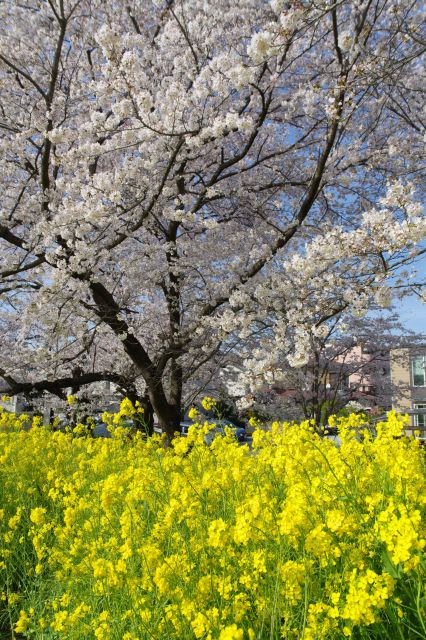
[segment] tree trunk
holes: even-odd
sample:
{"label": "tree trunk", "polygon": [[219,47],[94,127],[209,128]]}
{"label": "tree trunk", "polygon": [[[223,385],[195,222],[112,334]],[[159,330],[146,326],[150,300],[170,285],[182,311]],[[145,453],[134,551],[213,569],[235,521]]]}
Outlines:
{"label": "tree trunk", "polygon": [[158,389],[149,389],[148,393],[151,404],[158,418],[159,424],[162,430],[166,435],[166,444],[170,444],[176,432],[180,432],[180,406],[174,406],[168,403],[162,388],[160,390]]}
{"label": "tree trunk", "polygon": [[175,407],[179,407],[180,418],[182,418],[180,412],[182,405],[183,374],[182,368],[180,364],[176,358],[171,359],[170,384],[170,403]]}
{"label": "tree trunk", "polygon": [[96,313],[102,321],[109,325],[116,335],[120,337],[122,346],[143,377],[147,386],[149,400],[159,420],[159,424],[166,436],[167,443],[171,442],[175,432],[179,431],[180,419],[180,403],[169,403],[165,393],[161,378],[158,374],[146,350],[136,337],[131,333],[125,320],[120,317],[120,308],[110,292],[99,282],[91,282],[90,287],[96,307]]}

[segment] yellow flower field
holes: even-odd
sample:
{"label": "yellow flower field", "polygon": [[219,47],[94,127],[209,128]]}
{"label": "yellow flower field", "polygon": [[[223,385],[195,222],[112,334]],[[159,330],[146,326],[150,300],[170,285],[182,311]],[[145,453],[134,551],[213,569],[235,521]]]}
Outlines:
{"label": "yellow flower field", "polygon": [[252,449],[238,445],[231,436],[216,438],[210,448],[203,443],[207,425],[193,425],[187,438],[179,437],[166,449],[159,438],[145,439],[140,433],[133,437],[112,418],[113,437],[109,440],[86,437],[80,425],[71,433],[53,432],[39,425],[24,431],[23,420],[5,412],[0,419],[0,629],[19,638],[90,640],[142,640],[191,639],[210,640],[386,638],[393,640],[426,638],[425,547],[424,514],[426,499],[423,451],[417,441],[401,437],[403,419],[391,413],[372,438],[358,415],[340,420],[341,448],[317,435],[309,422],[296,425],[274,423],[270,431],[255,430]]}

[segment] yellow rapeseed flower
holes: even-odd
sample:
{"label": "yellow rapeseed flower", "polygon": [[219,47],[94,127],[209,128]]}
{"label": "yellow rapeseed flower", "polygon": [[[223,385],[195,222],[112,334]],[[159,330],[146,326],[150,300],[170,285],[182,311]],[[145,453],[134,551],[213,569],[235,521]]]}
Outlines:
{"label": "yellow rapeseed flower", "polygon": [[243,629],[239,629],[236,624],[232,624],[227,626],[222,629],[219,635],[219,640],[243,640],[244,636]]}
{"label": "yellow rapeseed flower", "polygon": [[216,404],[216,400],[212,397],[206,396],[202,399],[201,403],[203,408],[207,411],[209,411],[215,408],[217,403]]}
{"label": "yellow rapeseed flower", "polygon": [[19,618],[15,624],[14,629],[15,633],[25,633],[27,630],[31,622],[31,620],[28,614],[25,610],[21,610],[19,616]]}
{"label": "yellow rapeseed flower", "polygon": [[[21,634],[37,637],[50,634],[72,640],[82,638],[134,640],[140,636],[210,640],[252,640],[263,637],[266,628],[291,640],[299,639],[303,620],[305,640],[337,640],[357,634],[367,637],[373,621],[379,639],[382,626],[388,637],[397,637],[400,620],[421,637],[422,623],[416,600],[424,585],[424,524],[426,486],[423,453],[416,439],[394,437],[405,425],[395,414],[381,424],[378,437],[361,438],[364,422],[359,416],[337,419],[343,442],[338,449],[333,442],[318,435],[310,420],[298,425],[278,422],[255,433],[251,450],[230,438],[216,438],[212,447],[206,446],[204,437],[211,425],[192,426],[188,438],[178,438],[166,449],[159,438],[134,438],[122,425],[124,413],[107,414],[107,423],[117,427],[117,437],[102,439],[40,429],[22,430],[15,416],[0,417],[0,490],[2,497],[0,524],[0,601]],[[19,594],[9,592],[9,577],[20,572]],[[34,614],[28,606],[37,602]],[[132,410],[126,402],[124,414]]]}
{"label": "yellow rapeseed flower", "polygon": [[188,412],[188,416],[190,420],[195,421],[199,419],[200,418],[200,414],[198,410],[195,407],[191,407]]}

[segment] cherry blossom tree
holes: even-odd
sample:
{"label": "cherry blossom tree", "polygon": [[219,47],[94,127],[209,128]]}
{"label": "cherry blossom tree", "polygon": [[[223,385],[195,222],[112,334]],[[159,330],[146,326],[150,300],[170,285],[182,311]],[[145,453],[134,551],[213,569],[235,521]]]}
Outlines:
{"label": "cherry blossom tree", "polygon": [[[327,322],[347,309],[363,314],[373,298],[386,302],[393,286],[405,287],[413,261],[421,255],[426,226],[421,200],[424,175],[424,17],[421,5],[405,0],[294,1],[162,0],[117,3],[110,0],[7,0],[0,4],[0,125],[1,129],[0,292],[2,355],[0,373],[14,390],[21,384],[59,389],[113,377],[146,394],[169,438],[178,426],[185,391],[220,352],[238,350],[244,362],[247,388],[272,375],[283,353],[293,367],[306,364],[312,336],[327,335]],[[259,335],[259,347],[250,354],[243,345],[249,335]]]}
{"label": "cherry blossom tree", "polygon": [[[309,359],[301,368],[290,367],[284,357],[281,361],[281,380],[275,384],[265,385],[253,395],[251,411],[268,419],[286,419],[293,420],[314,419],[317,425],[327,424],[328,418],[354,402],[361,408],[383,410],[392,405],[392,397],[396,390],[390,375],[390,350],[424,344],[424,336],[406,331],[394,310],[385,311],[377,309],[365,317],[354,317],[347,313],[328,321],[328,333],[322,337],[312,337]],[[229,371],[228,388],[237,400],[244,398],[246,390],[237,384],[241,376],[237,368]]]}

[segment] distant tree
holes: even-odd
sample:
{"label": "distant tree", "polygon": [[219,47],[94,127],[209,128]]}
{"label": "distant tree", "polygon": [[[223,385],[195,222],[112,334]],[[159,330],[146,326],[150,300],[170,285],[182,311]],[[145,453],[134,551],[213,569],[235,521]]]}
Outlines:
{"label": "distant tree", "polygon": [[390,350],[409,345],[422,344],[423,337],[408,331],[403,327],[396,314],[388,312],[360,318],[348,316],[329,322],[327,336],[312,338],[310,358],[308,362],[300,368],[291,368],[283,361],[280,375],[274,374],[282,380],[272,385],[264,385],[252,398],[252,406],[255,411],[268,415],[272,418],[305,419],[314,419],[318,425],[326,423],[329,416],[340,412],[349,405],[358,406],[365,409],[389,407],[395,390],[390,377]]}

